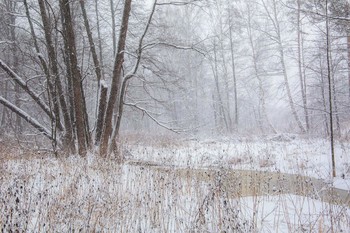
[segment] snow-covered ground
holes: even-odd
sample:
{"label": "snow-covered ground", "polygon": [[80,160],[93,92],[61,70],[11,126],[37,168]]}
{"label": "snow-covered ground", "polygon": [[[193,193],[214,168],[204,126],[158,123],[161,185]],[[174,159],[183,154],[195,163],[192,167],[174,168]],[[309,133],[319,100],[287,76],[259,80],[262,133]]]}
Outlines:
{"label": "snow-covered ground", "polygon": [[334,181],[337,186],[344,188],[350,188],[350,143],[346,142],[336,142],[335,148],[337,179],[331,179],[331,153],[329,141],[322,139],[295,139],[293,135],[283,135],[283,134],[262,139],[260,138],[255,139],[239,138],[228,138],[208,140],[185,140],[181,142],[173,143],[170,141],[166,143],[148,145],[140,142],[132,144],[127,147],[129,159],[141,160],[173,166],[182,167],[200,168],[205,167],[222,167],[236,169],[242,169],[268,171],[297,174]]}
{"label": "snow-covered ground", "polygon": [[[250,196],[232,194],[227,192],[221,178],[206,179],[196,174],[201,170],[243,169],[300,174],[326,180],[330,186],[335,185],[343,189],[350,190],[350,143],[344,142],[336,144],[336,159],[338,178],[330,179],[330,151],[328,141],[320,139],[296,139],[290,136],[280,135],[265,139],[228,138],[212,140],[162,140],[156,141],[130,140],[123,146],[127,161],[124,165],[117,165],[113,159],[103,160],[91,154],[86,159],[75,156],[64,158],[55,158],[51,156],[12,157],[2,158],[0,166],[0,225],[4,232],[17,230],[27,232],[71,232],[75,231],[90,232],[96,231],[105,232],[350,232],[350,206],[346,204],[331,204],[317,200],[309,196],[301,196],[287,193],[271,195],[260,193]],[[158,169],[152,165],[161,165],[164,169]],[[241,182],[235,180],[232,184],[236,185]],[[187,172],[178,172],[180,167]],[[141,164],[134,166],[135,161]]]}

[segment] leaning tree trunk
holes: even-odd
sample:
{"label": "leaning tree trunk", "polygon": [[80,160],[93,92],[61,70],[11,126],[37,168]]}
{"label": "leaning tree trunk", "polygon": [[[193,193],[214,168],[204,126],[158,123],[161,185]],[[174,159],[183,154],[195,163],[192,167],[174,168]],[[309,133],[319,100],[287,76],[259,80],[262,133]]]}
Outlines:
{"label": "leaning tree trunk", "polygon": [[151,24],[152,19],[155,12],[155,9],[157,4],[157,0],[154,0],[152,10],[143,33],[140,39],[138,44],[137,55],[137,59],[132,71],[129,72],[121,81],[121,85],[119,95],[118,104],[118,108],[117,117],[113,132],[112,137],[111,149],[115,152],[115,155],[117,155],[118,162],[120,162],[121,163],[123,159],[122,154],[119,153],[119,148],[117,144],[117,141],[119,137],[119,133],[122,119],[124,103],[124,99],[127,87],[129,81],[136,73],[139,67],[141,61],[143,49],[142,50],[143,44],[143,42],[146,35]]}
{"label": "leaning tree trunk", "polygon": [[51,130],[47,129],[42,125],[34,118],[31,117],[25,112],[15,105],[11,103],[7,100],[0,96],[0,104],[4,105],[6,107],[16,114],[16,116],[20,117],[26,121],[30,124],[45,136],[51,140],[54,140],[53,136],[50,131]]}
{"label": "leaning tree trunk", "polygon": [[76,126],[76,131],[78,142],[78,153],[83,156],[86,156],[87,151],[86,134],[86,128],[84,116],[87,112],[84,112],[84,101],[81,86],[82,79],[77,60],[75,41],[75,37],[73,25],[73,21],[71,16],[69,0],[60,0],[60,5],[63,21],[63,26],[65,29],[65,36],[66,38],[65,42],[69,53],[70,68],[72,76],[72,80],[74,101],[74,109]]}
{"label": "leaning tree trunk", "polygon": [[[125,0],[125,2],[122,19],[119,37],[117,53],[116,52],[112,80],[110,93],[108,102],[107,107],[105,119],[104,124],[105,122],[100,149],[100,154],[102,157],[106,157],[108,153],[108,147],[113,128],[112,117],[113,119],[113,111],[118,98],[119,98],[120,92],[122,66],[124,61],[124,52],[126,43],[126,39],[127,33],[132,0]],[[122,102],[118,104],[123,104]]]}
{"label": "leaning tree trunk", "polygon": [[[101,85],[102,74],[100,64],[96,50],[95,44],[93,39],[87,14],[86,12],[84,0],[80,0],[80,4],[83,16],[85,28],[87,34],[91,52],[95,68],[96,78],[97,76],[98,87],[97,96],[100,98],[97,98],[98,104],[98,117],[96,129],[96,137],[95,144],[98,144],[100,140],[102,129],[102,124],[105,110],[106,102],[107,88]],[[87,132],[87,135],[89,135],[89,132]],[[89,139],[86,141],[90,141]]]}
{"label": "leaning tree trunk", "polygon": [[48,82],[49,92],[53,101],[54,111],[56,118],[56,126],[59,130],[60,122],[60,106],[62,111],[65,129],[64,147],[66,144],[69,152],[74,152],[74,145],[72,131],[72,123],[69,114],[68,108],[63,89],[59,73],[57,57],[51,35],[51,28],[50,24],[49,19],[46,12],[45,2],[43,0],[39,0],[40,11],[44,28],[45,37],[48,51],[48,54],[51,72],[52,72],[54,80],[52,80],[49,77],[47,81]]}

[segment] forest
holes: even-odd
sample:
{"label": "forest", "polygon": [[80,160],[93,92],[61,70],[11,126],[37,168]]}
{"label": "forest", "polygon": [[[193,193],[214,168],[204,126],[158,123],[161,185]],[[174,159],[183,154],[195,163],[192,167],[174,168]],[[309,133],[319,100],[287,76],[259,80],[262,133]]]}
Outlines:
{"label": "forest", "polygon": [[101,155],[106,156],[112,142],[118,141],[120,131],[159,132],[160,128],[179,133],[210,135],[291,133],[329,136],[332,130],[337,138],[347,137],[349,127],[350,75],[348,59],[350,55],[350,40],[348,25],[349,5],[347,1],[262,1],[198,1],[166,2],[137,1],[133,3],[94,1],[4,1],[1,5],[1,69],[1,131],[21,135],[44,135],[52,142],[55,150],[64,148],[70,153],[75,153],[77,143],[78,153],[84,156],[93,145],[101,145]]}
{"label": "forest", "polygon": [[[350,228],[350,2],[346,0],[98,0],[0,0],[0,174],[0,230],[12,232],[82,231],[87,232],[347,232]],[[287,206],[295,206],[289,212]]]}

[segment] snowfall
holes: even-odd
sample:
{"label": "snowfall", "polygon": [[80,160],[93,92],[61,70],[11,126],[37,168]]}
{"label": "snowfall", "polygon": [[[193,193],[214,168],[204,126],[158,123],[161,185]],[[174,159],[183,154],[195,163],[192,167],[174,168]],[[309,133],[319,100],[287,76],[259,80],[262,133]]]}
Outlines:
{"label": "snowfall", "polygon": [[[0,157],[0,225],[3,232],[178,232],[350,232],[350,142],[345,140],[335,142],[335,157],[337,177],[332,179],[330,144],[327,139],[303,138],[297,135],[281,134],[272,136],[258,137],[224,137],[212,139],[205,138],[181,138],[159,137],[145,140],[142,136],[127,137],[121,146],[126,162],[119,166],[113,158],[103,159],[91,153],[85,159],[75,155],[64,157],[56,157],[50,154],[16,149],[10,150],[8,155]],[[301,184],[287,183],[286,177],[295,177]],[[293,185],[303,187],[302,191],[290,191]]]}

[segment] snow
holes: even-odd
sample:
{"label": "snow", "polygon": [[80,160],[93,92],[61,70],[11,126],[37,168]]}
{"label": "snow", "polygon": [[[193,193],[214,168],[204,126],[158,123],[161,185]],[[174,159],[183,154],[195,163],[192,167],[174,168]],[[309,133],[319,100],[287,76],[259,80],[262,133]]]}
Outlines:
{"label": "snow", "polygon": [[102,87],[107,88],[108,88],[107,82],[105,80],[101,80],[100,84],[101,84]]}
{"label": "snow", "polygon": [[[240,199],[241,205],[245,206],[243,214],[247,219],[256,212],[258,216],[257,226],[256,227],[258,232],[348,232],[349,230],[350,210],[344,211],[341,206],[330,205],[310,198],[293,195],[282,195],[278,196],[250,197]],[[335,215],[339,214],[340,216],[333,225],[333,231],[331,231],[332,225],[330,216],[331,214]]]}
{"label": "snow", "polygon": [[41,53],[37,53],[37,55],[40,59],[44,59],[44,55]]}
{"label": "snow", "polygon": [[[181,167],[190,167],[194,168],[203,167],[228,167],[234,169],[250,169],[264,171],[275,171],[285,173],[297,174],[325,179],[329,179],[331,174],[331,167],[330,146],[328,141],[323,139],[299,139],[283,141],[272,139],[258,140],[241,138],[237,139],[224,138],[220,140],[213,140],[199,141],[191,140],[182,142],[183,146],[169,144],[165,146],[151,146],[140,144],[131,145],[127,148],[133,159],[140,160],[144,160]],[[336,166],[339,178],[342,174],[346,179],[350,179],[350,170],[349,166],[350,162],[350,144],[337,142],[335,150],[336,154]]]}
{"label": "snow", "polygon": [[[305,139],[277,140],[267,137],[267,139],[225,138],[210,140],[184,140],[153,142],[128,140],[124,147],[127,161],[124,165],[117,165],[113,159],[102,159],[90,153],[87,158],[72,156],[61,158],[39,155],[35,157],[1,159],[0,168],[0,219],[4,227],[4,231],[20,229],[20,231],[35,232],[56,231],[63,232],[80,230],[84,232],[94,231],[109,232],[302,232],[350,232],[350,197],[348,202],[342,202],[332,196],[323,199],[321,193],[333,186],[347,192],[350,188],[349,160],[350,144],[346,142],[336,143],[338,178],[330,179],[329,143],[322,139]],[[282,192],[278,185],[272,186],[273,193],[264,192],[262,180],[269,179],[269,174],[277,174],[282,183],[283,173],[296,174],[325,180],[324,185],[315,191],[301,194]],[[246,177],[243,172],[233,179],[227,171],[252,171],[257,177]],[[259,179],[259,171],[267,177]]]}

